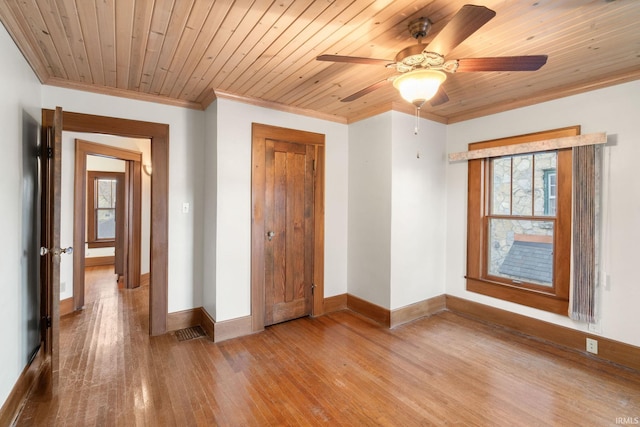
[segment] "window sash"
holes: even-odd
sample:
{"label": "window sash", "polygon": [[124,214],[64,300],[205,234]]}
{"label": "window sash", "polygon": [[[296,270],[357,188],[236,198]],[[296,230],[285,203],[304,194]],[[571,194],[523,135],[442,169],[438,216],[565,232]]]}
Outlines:
{"label": "window sash", "polygon": [[[117,200],[116,187],[117,189],[117,179],[124,179],[124,173],[120,172],[87,171],[87,179],[88,184],[87,186],[87,230],[86,235],[87,243],[90,248],[101,247],[111,247],[115,246],[115,228],[114,226],[113,237],[100,235],[99,212],[104,212],[111,211],[115,222],[115,211]],[[108,203],[99,203],[99,184],[109,183],[102,186],[103,190],[107,192],[106,197],[101,200]]]}

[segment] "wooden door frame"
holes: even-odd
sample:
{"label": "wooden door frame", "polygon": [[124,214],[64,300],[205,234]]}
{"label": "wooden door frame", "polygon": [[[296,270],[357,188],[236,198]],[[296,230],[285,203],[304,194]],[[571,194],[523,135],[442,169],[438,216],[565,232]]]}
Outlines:
{"label": "wooden door frame", "polygon": [[127,216],[124,239],[126,248],[125,255],[127,259],[125,273],[125,288],[136,288],[140,285],[141,235],[141,175],[142,153],[138,151],[129,150],[79,139],[75,139],[74,198],[74,241],[73,296],[74,310],[80,310],[84,305],[85,277],[85,251],[87,216],[87,156],[91,155],[122,160],[126,162],[125,185],[132,203],[128,203]]}
{"label": "wooden door frame", "polygon": [[[63,131],[108,134],[125,137],[146,138],[151,140],[151,159],[153,167],[153,176],[151,188],[151,231],[150,254],[149,314],[149,335],[160,335],[165,333],[167,329],[168,297],[168,198],[169,136],[169,125],[165,124],[124,119],[63,111]],[[43,127],[51,126],[53,119],[53,110],[43,109]],[[54,301],[55,306],[59,306],[59,301]]]}
{"label": "wooden door frame", "polygon": [[314,239],[313,262],[313,281],[314,285],[311,316],[318,316],[324,313],[324,207],[325,181],[324,177],[325,169],[325,135],[321,134],[255,123],[252,123],[252,233],[251,256],[251,313],[252,333],[264,330],[265,301],[264,252],[265,228],[264,220],[265,194],[266,179],[265,144],[266,139],[270,139],[302,144],[310,144],[316,146],[316,170],[314,186]]}

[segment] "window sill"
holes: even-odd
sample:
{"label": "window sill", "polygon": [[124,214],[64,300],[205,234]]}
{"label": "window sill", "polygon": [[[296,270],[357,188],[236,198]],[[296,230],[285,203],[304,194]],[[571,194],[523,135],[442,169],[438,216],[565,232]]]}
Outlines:
{"label": "window sill", "polygon": [[107,240],[103,241],[99,241],[87,242],[88,248],[98,248],[111,247],[115,247],[115,240]]}
{"label": "window sill", "polygon": [[510,285],[497,282],[493,282],[482,279],[466,277],[467,281],[467,290],[473,292],[515,303],[566,316],[568,315],[568,299],[556,296],[551,294],[533,290],[516,287]]}

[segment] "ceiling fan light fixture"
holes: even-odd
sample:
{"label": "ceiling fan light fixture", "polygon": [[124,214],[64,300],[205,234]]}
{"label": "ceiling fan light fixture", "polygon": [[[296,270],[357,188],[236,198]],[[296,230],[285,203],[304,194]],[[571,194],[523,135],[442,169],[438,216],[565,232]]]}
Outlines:
{"label": "ceiling fan light fixture", "polygon": [[421,69],[408,72],[399,76],[393,82],[394,87],[399,91],[402,98],[413,104],[419,108],[427,101],[434,97],[438,91],[440,86],[446,79],[446,75],[443,71],[428,69]]}

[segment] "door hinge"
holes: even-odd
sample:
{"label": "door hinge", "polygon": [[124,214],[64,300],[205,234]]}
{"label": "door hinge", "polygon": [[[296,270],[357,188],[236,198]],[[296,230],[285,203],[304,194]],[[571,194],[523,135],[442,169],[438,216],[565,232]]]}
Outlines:
{"label": "door hinge", "polygon": [[51,328],[52,324],[52,321],[50,316],[43,316],[41,320],[42,322],[42,327],[45,328]]}
{"label": "door hinge", "polygon": [[311,285],[311,294],[314,295],[315,284],[313,282]]}
{"label": "door hinge", "polygon": [[49,158],[49,159],[53,158],[53,148],[44,146],[41,146],[39,151],[38,153],[38,157],[40,157]]}
{"label": "door hinge", "polygon": [[315,174],[316,170],[316,161],[314,158],[312,163],[313,171]]}

